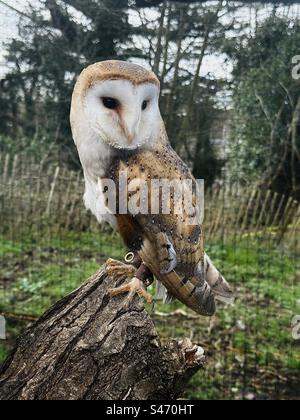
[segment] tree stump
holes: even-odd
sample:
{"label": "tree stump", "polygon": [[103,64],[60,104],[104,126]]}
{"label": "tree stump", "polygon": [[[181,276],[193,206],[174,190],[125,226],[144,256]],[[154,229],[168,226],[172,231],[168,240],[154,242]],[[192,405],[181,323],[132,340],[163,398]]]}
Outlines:
{"label": "tree stump", "polygon": [[109,290],[122,284],[126,279],[108,277],[104,268],[91,278],[79,289],[56,304],[47,312],[19,338],[15,349],[0,370],[0,400],[159,400],[174,400],[180,396],[188,381],[203,365],[203,350],[188,340],[178,342],[173,340],[162,346],[151,319],[140,299],[136,297],[129,308],[125,310],[122,306],[123,296],[110,298]]}

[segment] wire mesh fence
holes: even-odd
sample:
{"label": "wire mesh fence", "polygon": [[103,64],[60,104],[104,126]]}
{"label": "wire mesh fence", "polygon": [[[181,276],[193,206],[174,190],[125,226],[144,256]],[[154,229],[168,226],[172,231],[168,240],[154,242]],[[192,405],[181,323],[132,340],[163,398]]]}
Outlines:
{"label": "wire mesh fence", "polygon": [[[5,232],[10,229],[12,234],[27,227],[41,229],[45,226],[55,229],[78,230],[99,230],[98,224],[84,208],[82,201],[84,190],[84,182],[82,173],[73,171],[53,165],[47,165],[43,162],[28,161],[27,157],[6,154],[0,157],[0,210],[6,223],[1,225],[1,231]],[[206,236],[208,240],[240,240],[248,238],[266,240],[277,245],[282,242],[293,247],[298,246],[298,240],[300,224],[300,203],[293,198],[256,186],[226,185],[215,185],[206,191],[205,198],[205,214]]]}

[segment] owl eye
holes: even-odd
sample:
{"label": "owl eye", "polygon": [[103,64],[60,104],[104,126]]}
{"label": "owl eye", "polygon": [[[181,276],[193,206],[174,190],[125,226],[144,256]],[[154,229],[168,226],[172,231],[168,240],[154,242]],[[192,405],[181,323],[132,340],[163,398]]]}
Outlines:
{"label": "owl eye", "polygon": [[148,105],[148,101],[145,100],[142,104],[142,109],[143,111],[146,110],[146,109]]}
{"label": "owl eye", "polygon": [[116,99],[107,97],[103,98],[102,97],[103,104],[106,108],[112,110],[116,109],[119,105],[119,103]]}

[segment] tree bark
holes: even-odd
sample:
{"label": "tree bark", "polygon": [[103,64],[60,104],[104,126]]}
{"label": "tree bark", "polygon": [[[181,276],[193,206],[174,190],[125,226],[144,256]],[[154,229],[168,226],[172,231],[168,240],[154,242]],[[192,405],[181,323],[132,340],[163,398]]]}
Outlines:
{"label": "tree bark", "polygon": [[157,399],[164,400],[175,399],[180,396],[190,378],[203,366],[204,358],[202,349],[187,340],[179,342],[174,340],[162,345],[149,315],[140,299],[136,297],[128,309],[124,309],[122,303],[124,296],[110,298],[109,290],[123,283],[125,279],[108,277],[104,269],[97,273],[79,289],[56,304],[47,312],[19,338],[15,349],[0,370],[0,400],[152,400]]}

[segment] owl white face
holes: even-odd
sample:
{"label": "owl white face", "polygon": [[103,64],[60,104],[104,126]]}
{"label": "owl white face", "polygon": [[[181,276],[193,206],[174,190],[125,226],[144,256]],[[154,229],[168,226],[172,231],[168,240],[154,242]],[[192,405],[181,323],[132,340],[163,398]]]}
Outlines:
{"label": "owl white face", "polygon": [[159,107],[158,103],[159,99],[159,87],[151,83],[147,84],[135,85],[126,80],[108,80],[94,84],[87,92],[84,102],[84,114],[92,131],[100,136],[101,140],[113,147],[119,149],[133,150],[146,145],[151,145],[158,135],[160,128],[161,121]]}

